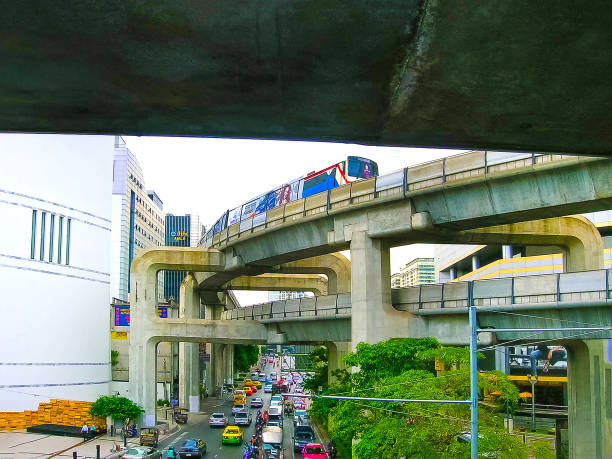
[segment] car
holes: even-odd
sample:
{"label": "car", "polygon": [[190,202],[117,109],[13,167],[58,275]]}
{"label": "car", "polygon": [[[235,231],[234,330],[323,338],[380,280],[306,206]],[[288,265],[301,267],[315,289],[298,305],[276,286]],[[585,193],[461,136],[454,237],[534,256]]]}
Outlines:
{"label": "car", "polygon": [[274,371],[270,373],[270,377],[273,381],[278,379],[277,372]]}
{"label": "car", "polygon": [[272,384],[273,382],[272,378],[268,377],[265,380],[264,384]]}
{"label": "car", "polygon": [[305,429],[300,429],[302,430],[295,431],[293,436],[294,450],[296,452],[300,452],[308,444],[315,442],[316,440],[314,433]]}
{"label": "car", "polygon": [[294,413],[294,426],[300,423],[302,424],[309,423],[309,416],[306,410],[300,409],[296,409]]}
{"label": "car", "polygon": [[184,441],[182,446],[178,449],[178,453],[181,458],[190,457],[194,457],[201,458],[206,452],[206,443],[199,439],[190,439]]}
{"label": "car", "polygon": [[261,389],[262,385],[261,381],[257,380],[255,381],[253,381],[253,386],[257,388],[257,389]]}
{"label": "car", "polygon": [[251,392],[254,393],[256,393],[258,390],[256,386],[254,385],[249,388],[251,388]]}
{"label": "car", "polygon": [[253,381],[249,378],[244,378],[244,385],[247,386],[245,385],[250,385],[252,382]]}
{"label": "car", "polygon": [[222,434],[222,444],[236,444],[241,445],[243,438],[243,434],[239,427],[234,425],[235,426],[227,426],[224,430]]}
{"label": "car", "polygon": [[303,388],[301,386],[297,385],[296,385],[294,389],[294,393],[303,393]]}
{"label": "car", "polygon": [[154,448],[146,447],[136,447],[128,449],[122,456],[121,455],[122,459],[162,459],[162,453]]}
{"label": "car", "polygon": [[266,374],[264,373],[260,373],[258,378],[260,382],[262,382],[266,381]]}
{"label": "car", "polygon": [[271,393],[272,391],[272,384],[266,384],[264,387],[264,393]]}
{"label": "car", "polygon": [[274,395],[271,397],[271,401],[277,400],[281,402],[283,401],[283,397],[280,395]]}
{"label": "car", "polygon": [[321,444],[317,443],[308,443],[303,447],[302,452],[302,459],[326,459],[327,457],[325,450]]}
{"label": "car", "polygon": [[274,362],[274,361],[271,357],[268,362],[268,363],[273,364]]}
{"label": "car", "polygon": [[246,386],[243,389],[243,390],[247,396],[251,396],[253,393],[253,392],[251,388],[252,387]]}
{"label": "car", "polygon": [[252,380],[254,381],[258,379],[258,375],[260,375],[256,372],[252,372],[250,375],[251,379]]}
{"label": "car", "polygon": [[252,421],[252,416],[251,414],[246,412],[247,411],[239,411],[241,412],[234,413],[234,425],[241,426],[250,426],[250,425]]}
{"label": "car", "polygon": [[250,408],[262,408],[263,406],[263,399],[262,399],[258,397],[257,398],[253,398],[251,401]]}
{"label": "car", "polygon": [[237,412],[244,411],[246,411],[247,408],[245,404],[235,404],[232,408],[231,412],[234,414]]}
{"label": "car", "polygon": [[218,412],[214,413],[212,413],[209,418],[209,426],[213,427],[218,426],[220,426],[225,427],[226,426],[228,422],[227,418],[224,413]]}

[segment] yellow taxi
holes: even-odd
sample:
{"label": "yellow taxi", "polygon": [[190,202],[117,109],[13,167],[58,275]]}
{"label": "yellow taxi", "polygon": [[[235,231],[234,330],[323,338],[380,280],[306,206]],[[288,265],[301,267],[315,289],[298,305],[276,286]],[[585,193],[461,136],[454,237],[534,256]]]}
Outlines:
{"label": "yellow taxi", "polygon": [[251,396],[253,393],[253,392],[250,386],[245,386],[243,389],[243,390],[247,396]]}
{"label": "yellow taxi", "polygon": [[244,386],[249,386],[253,385],[253,381],[249,378],[245,378],[244,381]]}
{"label": "yellow taxi", "polygon": [[260,381],[256,380],[257,381],[253,381],[252,383],[257,389],[261,389],[262,387],[262,383]]}
{"label": "yellow taxi", "polygon": [[243,435],[241,431],[238,426],[226,426],[222,434],[222,444],[242,444]]}

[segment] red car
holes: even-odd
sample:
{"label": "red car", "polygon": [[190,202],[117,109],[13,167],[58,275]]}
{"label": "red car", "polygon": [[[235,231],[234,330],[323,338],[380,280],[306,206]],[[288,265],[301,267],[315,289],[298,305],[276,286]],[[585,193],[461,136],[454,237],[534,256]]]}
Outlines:
{"label": "red car", "polygon": [[326,459],[326,453],[324,449],[321,444],[315,443],[308,443],[303,447],[302,452],[302,459]]}

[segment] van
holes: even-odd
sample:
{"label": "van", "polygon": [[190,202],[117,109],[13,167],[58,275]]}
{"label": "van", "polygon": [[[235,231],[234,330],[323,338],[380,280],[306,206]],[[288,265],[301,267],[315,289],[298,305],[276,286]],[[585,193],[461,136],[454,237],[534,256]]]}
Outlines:
{"label": "van", "polygon": [[283,426],[283,413],[282,406],[271,406],[268,410],[268,425],[272,424],[276,424],[281,427]]}
{"label": "van", "polygon": [[313,429],[307,425],[303,425],[298,428],[294,429],[293,441],[294,451],[301,451],[304,446],[309,443],[315,443],[316,439]]}

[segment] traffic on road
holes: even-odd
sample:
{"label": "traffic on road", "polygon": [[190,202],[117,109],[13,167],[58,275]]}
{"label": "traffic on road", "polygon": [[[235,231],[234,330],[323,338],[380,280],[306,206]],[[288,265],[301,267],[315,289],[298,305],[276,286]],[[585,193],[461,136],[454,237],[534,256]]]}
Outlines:
{"label": "traffic on road", "polygon": [[129,457],[191,458],[212,457],[218,459],[232,459],[236,458],[251,459],[317,459],[334,457],[320,441],[309,419],[306,398],[283,397],[283,393],[303,393],[303,374],[281,370],[283,357],[272,355],[263,356],[255,370],[240,381],[229,396],[205,399],[202,405],[202,413],[190,413],[188,422],[177,431],[159,442],[157,449],[145,448],[126,452],[146,454],[142,456],[124,456]]}

